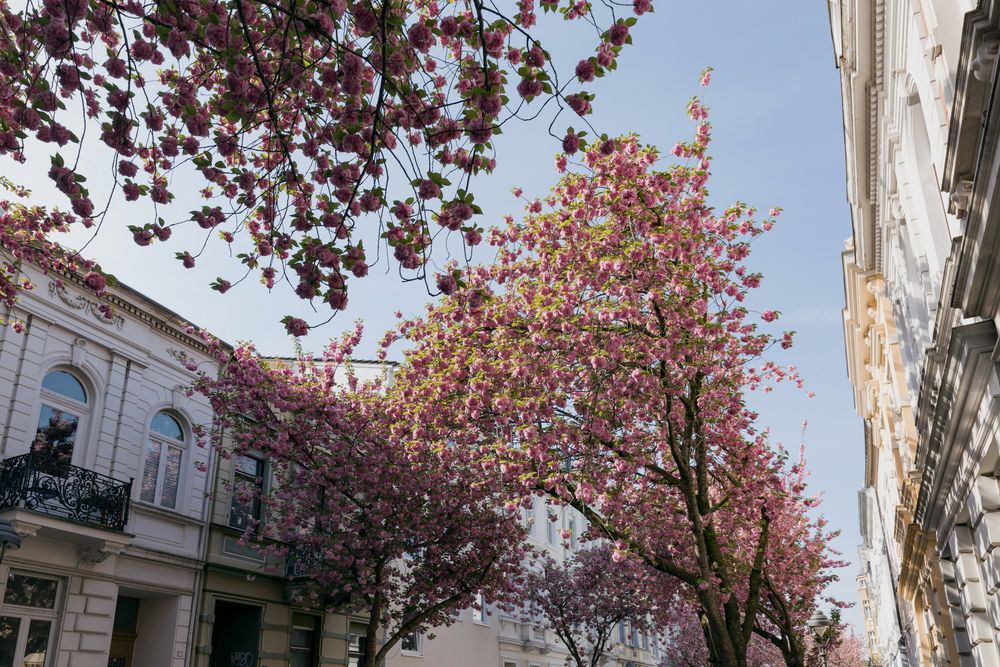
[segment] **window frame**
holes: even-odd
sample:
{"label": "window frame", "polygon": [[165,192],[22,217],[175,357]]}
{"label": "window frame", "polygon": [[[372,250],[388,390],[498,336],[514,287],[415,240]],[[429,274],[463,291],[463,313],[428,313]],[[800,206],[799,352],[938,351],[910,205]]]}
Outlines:
{"label": "window frame", "polygon": [[[185,470],[185,463],[188,455],[191,430],[187,419],[175,411],[168,409],[157,409],[147,421],[147,434],[144,442],[142,462],[138,486],[139,490],[138,498],[141,503],[167,511],[182,512],[185,506],[183,502],[186,479]],[[164,505],[162,496],[168,457],[164,454],[172,448],[180,452],[175,502],[173,507]],[[151,454],[149,446],[153,443],[159,444],[159,459],[154,486],[153,499],[149,500],[142,497],[145,478],[146,464]],[[152,429],[152,421],[160,414],[165,415],[173,420],[181,430],[183,440],[178,441]]]}
{"label": "window frame", "polygon": [[550,509],[546,508],[546,542],[550,545],[554,545],[558,543],[556,538],[557,532],[557,527],[558,515]]}
{"label": "window frame", "polygon": [[[320,656],[320,643],[322,635],[322,617],[317,615],[293,610],[289,634],[289,655],[300,654],[304,653],[309,656],[309,667],[318,667]],[[308,630],[311,634],[311,643],[310,647],[297,646],[292,643],[295,629]],[[301,621],[306,618],[311,619],[312,626],[301,625]]]}
{"label": "window frame", "polygon": [[[35,429],[28,445],[28,451],[35,454],[35,445],[43,408],[47,406],[51,409],[71,414],[77,418],[77,425],[74,435],[72,451],[68,463],[78,465],[82,456],[81,449],[86,448],[87,436],[96,393],[77,368],[63,365],[57,365],[48,369],[41,376],[38,386],[39,393],[35,408]],[[82,403],[71,397],[43,386],[45,381],[51,374],[58,372],[66,373],[79,383],[87,400]]]}
{"label": "window frame", "polygon": [[236,495],[237,477],[241,476],[249,480],[249,475],[240,471],[236,464],[237,458],[242,457],[252,459],[258,463],[258,473],[254,480],[254,485],[258,492],[253,499],[253,510],[251,516],[252,520],[256,522],[253,532],[258,531],[264,520],[264,505],[262,497],[268,490],[269,467],[267,459],[261,454],[251,451],[243,453],[234,453],[231,459],[233,463],[230,485],[230,497],[226,520],[226,525],[232,529],[244,532],[251,526],[239,526],[233,524],[233,512]]}
{"label": "window frame", "polygon": [[[422,657],[424,644],[422,633],[414,631],[403,636],[400,640],[400,651],[402,655],[413,657]],[[404,647],[404,642],[412,636],[416,648],[410,649]]]}
{"label": "window frame", "polygon": [[[61,578],[41,573],[10,569],[4,587],[3,595],[0,599],[0,617],[16,617],[20,621],[14,648],[14,665],[23,664],[26,655],[28,636],[32,621],[46,621],[50,623],[44,662],[45,667],[50,667],[55,664],[55,638],[61,630],[59,623],[62,616],[61,612],[65,583]],[[56,582],[56,592],[52,608],[23,606],[6,602],[7,588],[11,576],[22,576]]]}
{"label": "window frame", "polygon": [[478,610],[474,605],[472,608],[472,620],[475,624],[483,626],[489,626],[489,617],[487,609],[487,600],[485,595],[481,592],[476,594],[476,600],[479,606]]}
{"label": "window frame", "polygon": [[[348,621],[348,667],[355,666],[359,664],[365,657],[367,652],[366,641],[366,628],[363,622],[352,619]],[[355,629],[360,630],[360,633],[356,633]]]}

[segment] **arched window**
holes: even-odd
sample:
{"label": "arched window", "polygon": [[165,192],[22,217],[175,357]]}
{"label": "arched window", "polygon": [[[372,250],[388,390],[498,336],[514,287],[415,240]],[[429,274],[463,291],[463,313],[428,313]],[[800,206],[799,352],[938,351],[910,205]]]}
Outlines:
{"label": "arched window", "polygon": [[176,509],[182,460],[185,447],[185,433],[179,421],[168,412],[159,412],[152,419],[147,444],[140,495],[140,500],[172,509]]}
{"label": "arched window", "polygon": [[80,380],[73,374],[65,370],[53,370],[42,379],[41,402],[35,437],[31,446],[32,453],[51,458],[57,464],[71,464],[79,434],[83,433],[83,427],[89,411],[89,402],[87,392]]}

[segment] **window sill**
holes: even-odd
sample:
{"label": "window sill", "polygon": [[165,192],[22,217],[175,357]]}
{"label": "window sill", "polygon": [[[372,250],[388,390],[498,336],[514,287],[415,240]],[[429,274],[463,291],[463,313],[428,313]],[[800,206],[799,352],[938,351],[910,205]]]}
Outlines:
{"label": "window sill", "polygon": [[153,503],[136,499],[131,501],[131,508],[152,515],[175,521],[201,526],[202,521],[190,517],[179,510],[167,508]]}

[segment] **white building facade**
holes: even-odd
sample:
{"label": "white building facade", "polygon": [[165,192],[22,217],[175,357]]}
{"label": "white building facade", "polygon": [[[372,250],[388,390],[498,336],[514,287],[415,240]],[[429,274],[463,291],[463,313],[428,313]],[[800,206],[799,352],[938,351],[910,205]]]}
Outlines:
{"label": "white building facade", "polygon": [[[869,506],[881,509],[886,549],[869,554],[874,567],[894,578],[896,605],[908,665],[1000,665],[1000,444],[1000,212],[990,205],[1000,193],[1000,95],[996,65],[1000,44],[1000,3],[995,0],[830,0],[830,19],[843,92],[848,193],[854,231],[844,256],[846,346],[856,405],[865,421],[866,485],[873,495]],[[865,529],[865,545],[878,543],[877,531]],[[861,283],[871,292],[871,299],[859,298]],[[879,617],[878,628],[891,627]]]}
{"label": "white building facade", "polygon": [[862,611],[865,617],[867,640],[870,657],[875,664],[885,667],[906,667],[907,656],[900,643],[901,634],[896,607],[896,597],[895,592],[897,567],[893,562],[892,546],[887,540],[886,529],[874,488],[868,487],[859,493],[859,503],[862,544],[858,547],[863,575],[863,584],[866,588]]}
{"label": "white building facade", "polygon": [[[570,663],[569,653],[555,634],[526,621],[521,614],[507,614],[485,600],[484,610],[468,609],[458,613],[456,623],[448,627],[433,629],[433,639],[425,635],[414,635],[406,639],[386,660],[386,667],[564,667]],[[529,530],[529,542],[537,549],[546,553],[559,563],[571,556],[586,528],[585,518],[575,509],[548,504],[541,499],[536,498],[531,509],[524,510],[524,521]],[[605,667],[654,667],[660,665],[663,658],[660,644],[655,636],[634,631],[625,625],[619,625],[613,636],[613,643],[601,664]],[[566,542],[562,538],[563,531],[571,537]]]}
{"label": "white building facade", "polygon": [[21,550],[7,552],[0,569],[0,665],[7,667],[180,667],[187,666],[200,581],[210,452],[194,445],[194,428],[212,424],[207,403],[183,392],[195,377],[180,360],[185,357],[205,368],[213,363],[203,343],[177,315],[125,288],[113,290],[108,299],[114,310],[110,318],[100,311],[95,297],[71,277],[35,274],[26,275],[36,285],[4,319],[21,319],[28,327],[22,335],[5,326],[0,333],[0,516],[11,521],[24,540]]}

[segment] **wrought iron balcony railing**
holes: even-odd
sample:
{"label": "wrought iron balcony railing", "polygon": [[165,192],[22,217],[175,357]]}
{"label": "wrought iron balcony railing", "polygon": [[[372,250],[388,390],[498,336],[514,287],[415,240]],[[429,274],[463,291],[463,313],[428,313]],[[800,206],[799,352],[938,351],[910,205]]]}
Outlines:
{"label": "wrought iron balcony railing", "polygon": [[129,515],[132,481],[124,482],[36,452],[9,458],[0,462],[0,510],[22,508],[39,512],[85,525],[121,531],[125,529]]}

